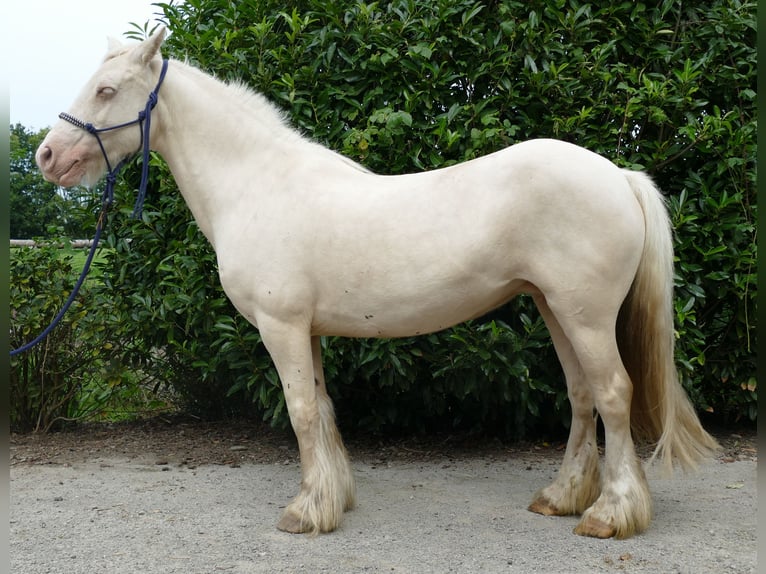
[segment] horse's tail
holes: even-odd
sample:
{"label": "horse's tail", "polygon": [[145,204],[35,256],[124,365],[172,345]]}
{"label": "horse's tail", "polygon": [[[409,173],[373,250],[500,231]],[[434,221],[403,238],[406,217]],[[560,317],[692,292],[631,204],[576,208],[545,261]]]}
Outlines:
{"label": "horse's tail", "polygon": [[652,460],[659,455],[666,470],[672,471],[674,459],[686,470],[695,468],[700,461],[711,457],[719,447],[716,441],[704,430],[694,409],[679,380],[674,360],[673,251],[671,226],[664,200],[650,178],[644,173],[624,170],[625,175],[643,211],[645,224],[645,240],[641,260],[630,291],[621,309],[617,327],[618,344],[623,361],[633,384],[633,394],[631,408],[631,428],[635,439],[656,442]]}

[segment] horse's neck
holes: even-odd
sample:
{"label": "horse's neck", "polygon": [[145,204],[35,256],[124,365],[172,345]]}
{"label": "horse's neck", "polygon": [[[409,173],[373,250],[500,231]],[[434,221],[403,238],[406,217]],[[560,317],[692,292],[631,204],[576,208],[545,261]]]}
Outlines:
{"label": "horse's neck", "polygon": [[247,173],[254,176],[264,174],[280,162],[287,149],[311,145],[283,123],[277,111],[261,97],[236,87],[229,86],[181,62],[172,61],[159,97],[162,106],[159,132],[155,141],[155,148],[165,158],[184,198],[202,231],[215,246],[214,227],[243,193],[252,193],[258,182],[233,171],[247,165]]}

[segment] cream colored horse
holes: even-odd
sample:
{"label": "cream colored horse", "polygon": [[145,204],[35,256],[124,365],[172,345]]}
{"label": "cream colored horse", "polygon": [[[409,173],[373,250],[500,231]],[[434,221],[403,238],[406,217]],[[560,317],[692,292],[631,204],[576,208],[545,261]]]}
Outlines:
{"label": "cream colored horse", "polygon": [[[165,158],[197,223],[217,252],[221,284],[234,305],[259,331],[279,373],[300,451],[302,470],[301,490],[285,511],[277,527],[292,532],[334,531],[355,499],[354,478],[326,390],[320,354],[319,336],[403,337],[436,331],[482,314],[525,292],[533,297],[549,329],[565,374],[573,413],[570,436],[557,480],[535,494],[529,510],[548,515],[583,514],[575,533],[599,537],[627,537],[647,529],[653,508],[643,468],[635,453],[633,435],[656,440],[659,457],[690,467],[711,454],[717,444],[703,429],[679,382],[673,362],[672,261],[671,228],[661,196],[645,174],[620,169],[606,159],[577,146],[553,140],[529,141],[453,167],[405,176],[379,176],[296,133],[264,98],[241,86],[227,85],[174,59],[169,64],[151,125],[151,146]],[[138,45],[125,46],[112,42],[105,60],[71,107],[69,114],[102,128],[127,122],[142,108],[160,73],[163,30]],[[104,175],[106,162],[96,137],[64,120],[54,126],[36,154],[45,178],[61,186],[93,185]],[[138,126],[101,133],[105,155],[117,162],[139,148]],[[599,415],[605,427],[605,462],[600,472],[595,416]]]}

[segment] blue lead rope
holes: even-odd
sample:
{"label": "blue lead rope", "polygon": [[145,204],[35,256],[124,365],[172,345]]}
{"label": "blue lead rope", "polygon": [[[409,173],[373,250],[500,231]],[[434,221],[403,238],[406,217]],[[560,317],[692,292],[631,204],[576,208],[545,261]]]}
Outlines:
{"label": "blue lead rope", "polygon": [[50,323],[35,339],[16,349],[10,351],[11,357],[29,350],[46,338],[60,322],[63,317],[73,303],[88,273],[106,222],[108,210],[114,201],[114,188],[118,174],[126,162],[127,158],[112,168],[99,134],[103,132],[110,131],[138,124],[141,130],[142,156],[143,162],[141,180],[137,197],[132,216],[139,219],[142,214],[148,180],[148,173],[150,157],[150,132],[151,112],[157,103],[159,90],[164,80],[168,65],[168,60],[164,59],[158,82],[154,90],[150,93],[144,110],[140,111],[136,120],[105,128],[97,128],[66,113],[59,114],[60,118],[90,133],[96,137],[107,166],[106,185],[102,198],[102,209],[99,216],[93,241],[83,269],[73,289],[63,307]]}

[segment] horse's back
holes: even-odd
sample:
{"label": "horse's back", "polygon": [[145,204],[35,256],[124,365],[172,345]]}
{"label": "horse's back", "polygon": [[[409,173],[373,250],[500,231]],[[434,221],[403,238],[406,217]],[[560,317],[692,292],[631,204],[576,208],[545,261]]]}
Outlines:
{"label": "horse's back", "polygon": [[[316,223],[325,230],[310,235],[292,261],[302,266],[313,287],[316,330],[329,333],[348,327],[341,334],[400,335],[435,330],[483,313],[522,292],[541,292],[553,298],[564,292],[587,291],[603,298],[616,292],[613,305],[618,305],[630,285],[641,254],[643,223],[640,208],[621,170],[604,158],[577,146],[554,140],[533,140],[448,168],[411,175],[387,177],[356,172],[339,190],[326,185],[323,200],[313,222],[305,220],[306,227]],[[332,201],[335,193],[343,200]]]}
{"label": "horse's back", "polygon": [[[434,204],[442,197],[453,196],[451,210],[466,224],[455,235],[473,234],[472,241],[506,258],[507,265],[533,273],[530,268],[563,268],[577,266],[606,277],[616,255],[628,259],[628,265],[637,263],[643,241],[644,224],[642,210],[623,171],[606,158],[576,145],[556,140],[538,139],[519,143],[484,157],[443,170],[433,183]],[[534,282],[534,277],[528,275],[522,278]]]}

